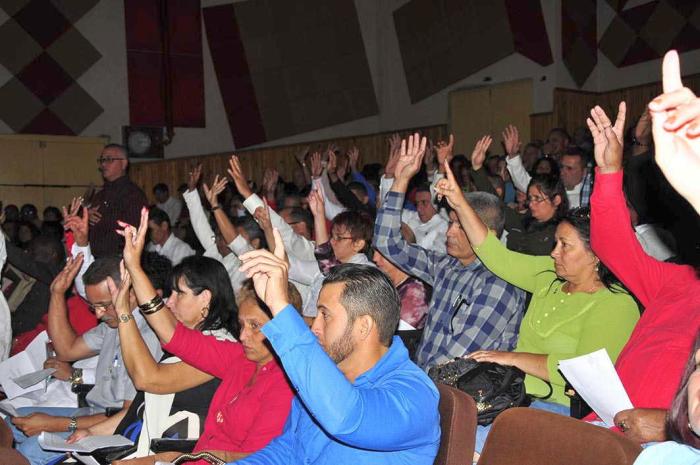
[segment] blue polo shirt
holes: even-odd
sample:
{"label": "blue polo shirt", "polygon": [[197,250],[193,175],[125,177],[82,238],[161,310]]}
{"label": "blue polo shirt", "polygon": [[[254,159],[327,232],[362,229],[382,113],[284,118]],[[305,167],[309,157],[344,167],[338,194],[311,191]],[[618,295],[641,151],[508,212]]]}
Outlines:
{"label": "blue polo shirt", "polygon": [[409,360],[408,353],[399,337],[394,337],[390,348],[372,368],[350,383],[329,357],[294,308],[290,304],[261,329],[271,343],[297,393],[282,434],[261,450],[235,463],[240,464],[311,464],[353,465],[366,463],[432,465],[438,450],[440,439],[439,394],[435,386],[425,373]]}

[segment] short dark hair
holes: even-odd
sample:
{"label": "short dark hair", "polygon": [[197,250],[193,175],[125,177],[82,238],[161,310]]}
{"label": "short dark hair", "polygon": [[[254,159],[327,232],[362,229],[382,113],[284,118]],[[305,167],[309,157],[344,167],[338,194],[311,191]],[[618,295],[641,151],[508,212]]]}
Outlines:
{"label": "short dark hair", "polygon": [[361,195],[368,196],[368,191],[365,185],[359,182],[355,181],[351,182],[347,185],[347,186],[349,190],[354,191],[358,191]]}
{"label": "short dark hair", "polygon": [[543,157],[536,160],[532,167],[531,171],[533,174],[536,173],[538,168],[540,164],[548,164],[550,167],[550,175],[558,177],[560,176],[560,168],[558,163],[553,158],[549,157]]}
{"label": "short dark hair", "polygon": [[691,375],[695,372],[696,368],[695,354],[700,348],[700,332],[698,332],[681,380],[679,388],[672,402],[666,421],[666,428],[671,439],[677,442],[691,446],[697,449],[700,448],[700,439],[691,429],[689,423],[688,398],[688,386]]}
{"label": "short dark hair", "polygon": [[232,221],[233,225],[237,227],[242,227],[246,232],[249,238],[250,243],[255,239],[260,239],[261,248],[266,248],[267,244],[265,238],[264,233],[259,225],[251,215],[247,214],[245,216],[233,218]]}
{"label": "short dark hair", "polygon": [[374,223],[370,216],[366,213],[357,211],[346,211],[337,215],[332,221],[331,230],[336,226],[345,228],[353,240],[365,240],[365,248],[359,252],[367,254],[370,250],[371,246],[374,227]]}
{"label": "short dark hair", "polygon": [[427,192],[432,194],[429,183],[424,182],[419,184],[418,185],[415,190],[415,193],[422,192]]}
{"label": "short dark hair", "polygon": [[153,192],[154,194],[158,192],[163,193],[169,193],[169,187],[164,183],[157,183],[153,188]]}
{"label": "short dark hair", "polygon": [[465,197],[469,204],[475,211],[479,217],[486,225],[490,229],[496,232],[497,236],[501,235],[503,231],[505,223],[505,215],[504,204],[496,195],[481,191],[465,193]]}
{"label": "short dark hair", "polygon": [[309,211],[299,207],[289,207],[282,210],[289,212],[290,218],[294,223],[301,222],[305,223],[309,232],[313,232],[314,222],[313,215]]}
{"label": "short dark hair", "polygon": [[[244,301],[248,299],[254,299],[259,308],[271,319],[273,318],[272,312],[262,299],[260,299],[255,290],[252,279],[248,279],[243,282],[237,296],[237,302],[239,305]],[[288,281],[287,291],[290,304],[300,313],[303,306],[302,297],[294,284]]]}
{"label": "short dark hair", "polygon": [[54,206],[47,206],[43,211],[42,215],[42,219],[44,219],[45,221],[46,216],[52,214],[57,218],[56,221],[62,221],[63,217],[62,216],[61,210]]}
{"label": "short dark hair", "polygon": [[553,134],[551,133],[556,133],[566,139],[571,140],[571,137],[565,128],[557,127],[550,129],[549,135]]}
{"label": "short dark hair", "polygon": [[170,274],[172,270],[172,264],[169,258],[155,252],[144,252],[141,258],[141,265],[144,271],[149,278],[154,288],[162,290],[164,297],[170,296],[171,290]]}
{"label": "short dark hair", "polygon": [[566,156],[571,157],[579,157],[579,162],[582,168],[585,168],[587,164],[587,157],[585,153],[579,148],[574,146],[567,147],[562,155],[562,157]]}
{"label": "short dark hair", "polygon": [[345,285],[339,300],[348,313],[348,324],[352,324],[357,318],[363,315],[369,315],[374,321],[377,326],[380,344],[390,347],[393,335],[397,328],[400,317],[400,300],[397,292],[391,280],[378,268],[373,266],[345,263],[332,268],[324,280],[323,285],[341,283]]}
{"label": "short dark hair", "polygon": [[158,225],[162,225],[162,223],[167,223],[170,228],[171,226],[169,217],[166,212],[161,209],[154,206],[150,208],[148,220],[153,222]]}
{"label": "short dark hair", "polygon": [[88,268],[83,275],[83,282],[85,286],[96,285],[104,281],[110,276],[118,287],[121,283],[120,264],[121,260],[119,257],[109,256],[96,259]]}
{"label": "short dark hair", "polygon": [[181,277],[195,295],[199,295],[205,290],[209,290],[211,294],[208,315],[196,326],[200,331],[207,330],[226,329],[232,334],[238,334],[237,315],[238,311],[230,278],[224,266],[218,261],[212,258],[201,256],[188,256],[182,262],[173,268],[171,276],[172,289],[179,291],[179,281]]}
{"label": "short dark hair", "polygon": [[125,146],[120,144],[115,143],[111,143],[106,145],[103,147],[103,150],[110,149],[114,149],[120,151],[125,158],[128,159],[128,151]]}
{"label": "short dark hair", "polygon": [[65,249],[60,239],[50,234],[39,234],[30,241],[28,248],[37,261],[48,264],[52,264],[56,266],[61,266],[65,260]]}

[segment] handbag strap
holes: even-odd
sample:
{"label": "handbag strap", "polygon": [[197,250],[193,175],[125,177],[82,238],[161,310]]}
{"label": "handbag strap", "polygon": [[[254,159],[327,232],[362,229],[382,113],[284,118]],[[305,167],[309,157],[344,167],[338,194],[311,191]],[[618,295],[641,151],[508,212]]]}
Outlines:
{"label": "handbag strap", "polygon": [[179,465],[188,462],[198,460],[203,460],[210,464],[215,465],[226,465],[226,463],[222,460],[208,452],[201,452],[197,453],[189,453],[183,454],[178,457],[172,461],[173,465]]}
{"label": "handbag strap", "polygon": [[538,396],[531,394],[529,394],[530,397],[536,399],[540,400],[544,400],[548,399],[552,396],[553,392],[553,388],[550,382],[543,380],[542,380],[548,387],[549,389],[549,393],[544,396]]}

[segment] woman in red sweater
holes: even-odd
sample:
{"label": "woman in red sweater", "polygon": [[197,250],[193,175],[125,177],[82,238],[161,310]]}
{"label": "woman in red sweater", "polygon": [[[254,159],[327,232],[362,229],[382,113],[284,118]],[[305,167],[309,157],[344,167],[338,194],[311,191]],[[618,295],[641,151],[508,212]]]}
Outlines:
{"label": "woman in red sweater", "polygon": [[665,441],[664,419],[679,386],[685,365],[700,327],[700,281],[692,267],[660,262],[647,255],[635,236],[622,189],[622,146],[626,106],[622,101],[614,126],[599,106],[592,109],[588,124],[594,137],[597,171],[591,205],[591,245],[596,254],[639,300],[645,309],[628,342],[617,359],[616,369],[635,409],[619,412],[615,419],[617,425],[629,437],[640,442]]}
{"label": "woman in red sweater", "polygon": [[[140,256],[143,250],[147,228],[148,212],[144,210],[139,229],[123,224],[125,237],[124,260],[130,278],[123,279],[121,292],[132,282],[142,313],[162,341],[164,349],[192,367],[222,380],[211,402],[202,434],[193,451],[209,451],[227,461],[239,459],[266,446],[269,441],[281,433],[290,409],[293,392],[286,379],[283,371],[260,329],[272,316],[265,305],[256,298],[251,286],[244,286],[239,297],[238,319],[240,326],[240,342],[221,341],[189,328],[184,324],[188,318],[206,318],[210,306],[214,306],[220,297],[211,289],[193,289],[184,277],[180,277],[171,296],[165,305],[157,295],[140,265]],[[157,460],[171,461],[180,453],[164,453],[127,462],[131,465],[153,463]],[[132,324],[129,305],[116,305],[121,325]],[[232,292],[227,274],[221,265],[222,288]],[[297,306],[302,304],[297,292]]]}

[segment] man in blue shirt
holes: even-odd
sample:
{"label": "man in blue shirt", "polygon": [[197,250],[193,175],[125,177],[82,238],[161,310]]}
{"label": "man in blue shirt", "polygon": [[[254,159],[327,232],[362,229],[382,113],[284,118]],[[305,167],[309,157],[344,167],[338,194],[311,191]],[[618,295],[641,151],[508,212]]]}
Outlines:
{"label": "man in blue shirt", "polygon": [[377,268],[363,265],[343,264],[332,269],[326,278],[318,300],[318,313],[310,330],[289,302],[287,295],[287,261],[279,232],[275,231],[275,254],[260,249],[243,255],[241,270],[254,280],[256,291],[272,311],[274,318],[261,329],[272,345],[298,395],[294,400],[283,433],[264,448],[236,463],[245,464],[405,464],[433,464],[439,446],[440,432],[438,406],[439,394],[431,380],[411,361],[401,340],[393,335],[399,321],[400,301],[391,281]]}

